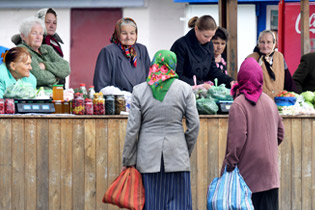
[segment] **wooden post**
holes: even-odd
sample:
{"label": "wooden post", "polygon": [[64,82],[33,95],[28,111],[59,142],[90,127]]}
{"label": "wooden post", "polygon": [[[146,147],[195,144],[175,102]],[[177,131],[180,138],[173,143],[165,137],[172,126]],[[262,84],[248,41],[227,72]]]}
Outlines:
{"label": "wooden post", "polygon": [[226,3],[226,27],[228,31],[229,35],[229,40],[227,44],[227,62],[228,72],[236,81],[237,75],[237,67],[238,69],[237,62],[237,0],[227,0]]}
{"label": "wooden post", "polygon": [[300,4],[301,14],[301,22],[300,20],[301,26],[301,55],[303,55],[310,52],[310,45],[309,26],[309,0],[301,0]]}

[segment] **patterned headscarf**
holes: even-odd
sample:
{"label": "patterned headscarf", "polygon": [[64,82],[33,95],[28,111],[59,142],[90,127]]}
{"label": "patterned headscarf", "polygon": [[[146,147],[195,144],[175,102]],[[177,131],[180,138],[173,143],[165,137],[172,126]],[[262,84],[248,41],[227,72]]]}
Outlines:
{"label": "patterned headscarf", "polygon": [[178,76],[175,72],[177,61],[176,55],[174,52],[167,50],[159,50],[159,51],[155,53],[154,57],[151,63],[149,74],[147,80],[146,80],[149,86],[151,87],[153,95],[154,98],[162,102],[167,92],[171,85]]}
{"label": "patterned headscarf", "polygon": [[250,57],[246,59],[245,59],[243,63],[242,63],[239,71],[237,77],[238,82],[233,86],[231,90],[231,94],[235,97],[239,94],[244,94],[246,99],[252,104],[255,106],[259,98],[262,93],[263,79],[263,75],[262,70],[260,66],[254,58]]}
{"label": "patterned headscarf", "polygon": [[127,23],[131,21],[136,27],[136,35],[137,33],[137,26],[134,20],[130,18],[121,18],[121,19],[117,21],[114,32],[110,40],[113,43],[117,44],[120,49],[122,50],[125,55],[130,61],[130,63],[136,67],[137,65],[137,53],[133,45],[131,46],[122,45],[119,39],[120,33],[121,24],[127,22]]}

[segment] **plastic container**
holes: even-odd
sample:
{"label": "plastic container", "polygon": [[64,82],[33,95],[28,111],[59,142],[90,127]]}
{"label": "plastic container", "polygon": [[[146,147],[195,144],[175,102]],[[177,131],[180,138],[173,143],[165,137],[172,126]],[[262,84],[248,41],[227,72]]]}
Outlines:
{"label": "plastic container", "polygon": [[83,97],[83,94],[78,95],[74,100],[73,103],[73,108],[72,113],[78,115],[84,115],[85,113],[85,101]]}
{"label": "plastic container", "polygon": [[53,100],[53,103],[55,108],[55,112],[53,113],[57,114],[61,114],[64,113],[63,108],[63,100]]}
{"label": "plastic container", "polygon": [[95,92],[94,87],[95,86],[89,86],[88,97],[88,98],[93,99],[94,97]]}
{"label": "plastic container", "polygon": [[120,115],[121,110],[122,111],[126,111],[126,101],[123,95],[116,95],[115,98],[115,113],[116,115]]}
{"label": "plastic container", "polygon": [[290,106],[294,105],[296,101],[296,97],[274,97],[274,100],[277,106]]}
{"label": "plastic container", "polygon": [[5,114],[5,101],[2,99],[0,99],[0,114]]}
{"label": "plastic container", "polygon": [[15,114],[15,106],[14,99],[5,99],[5,114]]}
{"label": "plastic container", "polygon": [[93,103],[91,99],[87,98],[85,100],[85,114],[88,115],[92,115],[94,114],[93,107]]}
{"label": "plastic container", "polygon": [[93,105],[94,111],[94,115],[104,115],[105,113],[105,98],[104,100],[103,95],[100,91],[100,93],[96,93],[94,94]]}
{"label": "plastic container", "polygon": [[114,95],[106,95],[105,98],[105,114],[108,115],[115,115],[115,99]]}
{"label": "plastic container", "polygon": [[80,86],[81,93],[83,94],[83,98],[86,98],[88,94],[87,92],[86,85],[83,83],[81,83]]}
{"label": "plastic container", "polygon": [[63,100],[63,92],[64,88],[63,90],[63,85],[53,85],[53,100]]}

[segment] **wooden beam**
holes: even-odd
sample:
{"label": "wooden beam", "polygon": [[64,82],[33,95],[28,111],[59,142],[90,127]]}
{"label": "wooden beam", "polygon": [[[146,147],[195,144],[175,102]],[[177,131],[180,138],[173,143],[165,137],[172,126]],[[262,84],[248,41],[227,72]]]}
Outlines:
{"label": "wooden beam", "polygon": [[303,55],[310,52],[310,45],[309,26],[309,0],[301,0],[300,4],[301,14],[301,51],[301,55]]}
{"label": "wooden beam", "polygon": [[235,80],[237,77],[237,67],[238,69],[237,60],[237,0],[226,0],[226,27],[228,31],[229,35],[229,39],[227,45],[227,60],[228,74],[234,78]]}
{"label": "wooden beam", "polygon": [[226,1],[224,0],[218,0],[219,14],[219,26],[226,28]]}

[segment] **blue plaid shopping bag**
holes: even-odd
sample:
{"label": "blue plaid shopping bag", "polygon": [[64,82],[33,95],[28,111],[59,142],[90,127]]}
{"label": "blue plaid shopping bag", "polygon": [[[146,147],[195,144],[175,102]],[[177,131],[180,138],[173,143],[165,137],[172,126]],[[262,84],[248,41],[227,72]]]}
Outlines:
{"label": "blue plaid shopping bag", "polygon": [[251,198],[252,193],[251,191],[245,182],[242,176],[240,175],[239,170],[236,166],[232,172],[227,172],[225,168],[223,175],[219,178],[215,178],[211,183],[208,188],[207,201],[207,210],[254,210]]}

